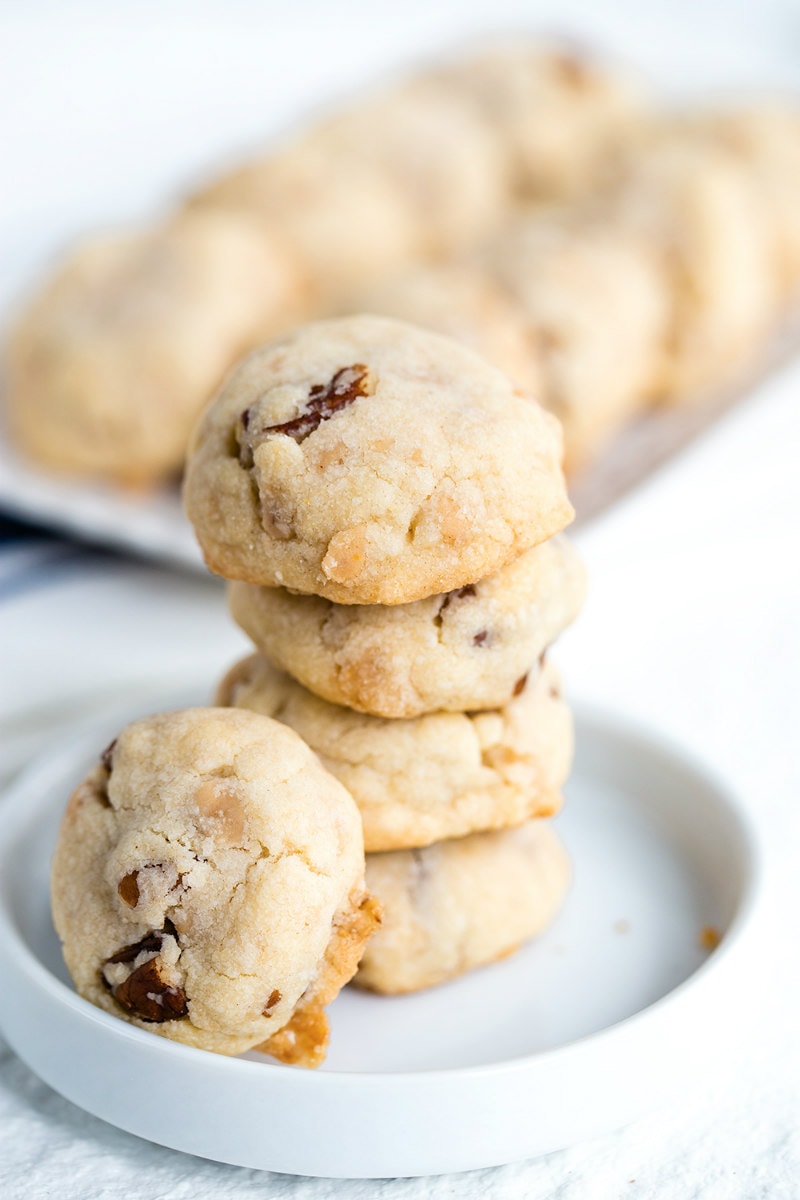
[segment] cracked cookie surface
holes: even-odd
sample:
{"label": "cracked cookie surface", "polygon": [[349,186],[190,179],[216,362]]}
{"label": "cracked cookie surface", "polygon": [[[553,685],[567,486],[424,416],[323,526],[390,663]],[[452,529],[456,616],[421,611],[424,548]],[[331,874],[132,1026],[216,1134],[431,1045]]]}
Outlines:
{"label": "cracked cookie surface", "polygon": [[357,803],[363,821],[365,849],[372,851],[417,847],[476,831],[518,825],[535,816],[552,816],[561,804],[560,791],[571,765],[573,738],[571,713],[560,695],[557,673],[548,662],[520,682],[517,695],[502,708],[470,713],[430,713],[411,720],[388,720],[327,703],[275,668],[262,656],[254,655],[235,665],[219,686],[217,702],[257,711],[292,726],[318,755],[324,766],[348,788]]}
{"label": "cracked cookie surface", "polygon": [[585,577],[582,564],[565,538],[556,538],[530,550],[492,576],[458,590],[405,605],[389,606],[338,605],[319,597],[294,595],[281,588],[265,588],[236,581],[228,586],[229,605],[234,618],[265,656],[316,694],[333,703],[386,718],[409,718],[437,710],[456,711],[493,708],[509,702],[520,679],[578,613],[584,595]]}
{"label": "cracked cookie surface", "polygon": [[368,945],[355,980],[360,986],[384,993],[403,993],[431,986],[514,952],[524,942],[542,932],[554,918],[563,901],[571,877],[568,858],[550,823],[536,820],[515,829],[475,834],[422,848],[367,856],[367,882],[384,909],[382,927]]}
{"label": "cracked cookie surface", "polygon": [[527,549],[558,533],[573,517],[561,471],[561,436],[557,421],[514,388],[504,375],[470,351],[434,334],[383,317],[359,316],[312,323],[250,355],[233,373],[195,431],[185,479],[185,506],[210,569],[227,578],[310,593],[344,604],[402,604],[464,586],[499,569]]}
{"label": "cracked cookie surface", "polygon": [[363,842],[358,812],[349,795],[290,729],[252,713],[227,709],[193,709],[146,718],[127,726],[71,797],[62,825],[52,870],[52,908],[67,965],[79,993],[107,1012],[181,1043],[233,1055],[256,1046],[285,1060],[314,1066],[324,1057],[328,1029],[323,1007],[353,975],[365,941],[377,923],[377,909],[364,887]]}

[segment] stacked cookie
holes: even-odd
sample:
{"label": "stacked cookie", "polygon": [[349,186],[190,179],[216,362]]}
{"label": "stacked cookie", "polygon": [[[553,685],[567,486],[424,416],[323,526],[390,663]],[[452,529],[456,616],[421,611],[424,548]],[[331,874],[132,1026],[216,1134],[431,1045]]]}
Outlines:
{"label": "stacked cookie", "polygon": [[545,651],[581,606],[584,576],[572,550],[558,535],[573,515],[564,490],[559,424],[486,362],[451,341],[393,320],[363,316],[314,323],[254,353],[235,370],[195,432],[186,475],[185,504],[210,567],[230,580],[231,611],[260,651],[232,669],[219,688],[218,703],[252,710],[292,726],[353,795],[362,816],[369,885],[384,905],[384,924],[367,949],[359,980],[380,991],[404,991],[430,984],[508,952],[544,926],[558,908],[568,878],[563,852],[544,819],[557,811],[572,752],[572,721]]}

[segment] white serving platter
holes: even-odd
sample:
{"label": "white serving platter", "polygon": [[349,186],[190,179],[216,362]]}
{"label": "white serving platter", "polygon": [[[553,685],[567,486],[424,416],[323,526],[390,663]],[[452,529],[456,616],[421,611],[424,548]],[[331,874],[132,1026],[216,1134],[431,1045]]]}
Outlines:
{"label": "white serving platter", "polygon": [[97,545],[134,553],[179,567],[187,567],[205,572],[201,554],[189,523],[183,512],[178,483],[136,491],[109,484],[50,474],[28,463],[16,452],[0,423],[0,508],[3,512]]}
{"label": "white serving platter", "polygon": [[[88,727],[31,766],[2,800],[0,828],[0,1027],[18,1054],[47,1083],[80,1107],[133,1134],[182,1151],[241,1166],[317,1176],[356,1177],[410,1176],[475,1168],[536,1156],[625,1125],[696,1082],[747,1028],[747,982],[756,961],[760,885],[757,845],[749,821],[726,790],[659,738],[592,712],[577,711],[577,760],[558,827],[573,859],[574,883],[564,911],[548,933],[513,957],[437,989],[402,998],[382,998],[348,988],[330,1009],[333,1034],[328,1061],[317,1073],[281,1066],[255,1053],[233,1060],[168,1042],[97,1010],[72,992],[49,916],[48,867],[66,795],[119,725],[106,721]],[[709,954],[700,935],[709,927],[720,933],[719,947]]]}

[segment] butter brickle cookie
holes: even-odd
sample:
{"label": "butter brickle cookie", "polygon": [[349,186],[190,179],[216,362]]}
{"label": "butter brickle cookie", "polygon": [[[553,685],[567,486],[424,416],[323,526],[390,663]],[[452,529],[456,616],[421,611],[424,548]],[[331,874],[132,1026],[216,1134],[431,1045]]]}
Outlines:
{"label": "butter brickle cookie", "polygon": [[517,695],[502,708],[470,713],[429,713],[412,720],[386,720],[327,703],[256,655],[235,665],[220,685],[217,702],[254,710],[291,725],[319,756],[324,766],[348,788],[362,813],[365,848],[371,851],[416,847],[481,830],[517,825],[535,816],[552,816],[562,804],[560,791],[571,765],[573,734],[571,713],[560,695],[557,673],[548,663],[518,681]]}
{"label": "butter brickle cookie", "polygon": [[353,975],[364,944],[377,922],[376,907],[365,890],[363,843],[358,812],[349,795],[290,729],[249,711],[194,709],[146,718],[127,726],[72,796],[63,821],[52,870],[52,908],[67,964],[79,994],[107,1012],[180,1043],[233,1055],[256,1046],[285,1061],[314,1067],[324,1056],[329,1033],[324,1006]]}
{"label": "butter brickle cookie", "polygon": [[521,677],[575,617],[584,597],[585,574],[578,556],[562,536],[531,549],[493,575],[458,590],[405,605],[387,606],[338,605],[319,597],[294,595],[281,588],[266,588],[239,582],[229,584],[229,605],[234,618],[270,661],[326,700],[374,715],[392,718],[410,718],[434,710],[459,711],[497,707],[509,702]]}
{"label": "butter brickle cookie", "polygon": [[466,349],[442,337],[386,318],[358,316],[310,324],[254,353],[235,370],[195,431],[185,482],[185,505],[209,567],[224,577],[316,594],[343,604],[400,604],[462,587],[493,572],[564,527],[573,516],[561,473],[561,436],[557,421],[514,388],[503,374]]}
{"label": "butter brickle cookie", "polygon": [[51,469],[142,486],[181,472],[191,429],[225,372],[243,353],[294,321],[301,296],[295,269],[276,239],[246,220],[214,212],[183,214],[152,230],[94,236],[75,249],[18,321],[8,347],[8,418],[11,432],[25,454]]}
{"label": "butter brickle cookie", "polygon": [[382,927],[370,941],[355,980],[358,985],[384,993],[409,992],[434,985],[514,952],[522,943],[540,933],[555,916],[565,896],[570,877],[569,860],[549,822],[535,820],[515,829],[479,833],[418,849],[367,855],[367,881],[383,908]]}

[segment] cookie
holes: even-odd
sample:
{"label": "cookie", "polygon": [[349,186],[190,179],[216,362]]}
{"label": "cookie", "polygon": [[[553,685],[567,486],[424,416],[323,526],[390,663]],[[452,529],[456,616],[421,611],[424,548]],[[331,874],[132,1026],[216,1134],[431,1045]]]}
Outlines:
{"label": "cookie", "polygon": [[528,320],[530,340],[536,344],[541,383],[537,399],[561,420],[564,436],[566,469],[570,473],[598,455],[607,441],[635,414],[648,407],[663,376],[665,347],[670,321],[670,292],[661,260],[643,237],[576,210],[544,214],[539,212],[520,220],[484,251],[480,261],[498,284],[505,287]]}
{"label": "cookie", "polygon": [[251,162],[214,181],[187,201],[189,210],[218,211],[239,214],[260,224],[267,234],[289,249],[301,272],[311,310],[331,305],[340,294],[403,267],[418,251],[418,231],[412,214],[387,177],[373,170],[366,161],[345,161],[321,135],[311,135],[273,156]]}
{"label": "cookie", "polygon": [[367,884],[382,905],[383,923],[368,945],[355,978],[356,985],[383,993],[402,993],[430,987],[508,955],[549,926],[563,902],[570,880],[569,860],[549,822],[532,821],[516,829],[474,834],[458,839],[439,842],[426,848],[367,855]]}
{"label": "cookie", "polygon": [[436,264],[409,269],[351,297],[346,311],[374,313],[408,322],[451,338],[475,351],[508,375],[518,388],[542,402],[542,383],[535,341],[526,315],[510,296],[484,271],[467,264]]}
{"label": "cookie", "polygon": [[230,613],[263,654],[313,692],[335,704],[387,718],[411,718],[433,710],[459,711],[499,707],[509,702],[520,679],[577,614],[585,592],[585,575],[580,560],[564,538],[556,538],[528,551],[494,575],[459,590],[403,606],[339,606],[318,597],[294,595],[281,588],[264,588],[239,582],[228,585]]}
{"label": "cookie", "polygon": [[359,284],[372,282],[415,259],[458,252],[497,226],[507,214],[509,198],[503,160],[492,131],[478,113],[456,93],[424,76],[342,113],[302,135],[283,150],[240,167],[198,191],[187,203],[192,207],[214,207],[242,212],[259,220],[292,248],[303,267],[319,304]]}
{"label": "cookie", "polygon": [[791,302],[800,286],[800,114],[796,105],[775,103],[745,106],[728,111],[704,114],[698,118],[710,137],[724,145],[747,169],[768,229],[773,252],[772,262],[780,295]]}
{"label": "cookie", "polygon": [[323,1007],[353,975],[365,941],[377,922],[377,909],[364,887],[363,843],[358,812],[349,795],[288,727],[241,710],[191,709],[138,720],[124,730],[72,796],[63,821],[52,867],[52,909],[66,962],[79,994],[107,1012],[183,1044],[228,1054],[258,1047],[286,1061],[314,1066],[324,1057],[328,1033]]}
{"label": "cookie", "polygon": [[294,268],[278,244],[249,224],[220,214],[197,214],[178,218],[152,231],[93,238],[75,251],[29,307],[12,336],[8,353],[8,415],[12,437],[30,458],[51,469],[141,485],[179,473],[191,427],[227,368],[244,351],[290,322],[298,287]]}
{"label": "cookie", "polygon": [[462,251],[497,227],[507,215],[510,201],[505,159],[491,125],[460,92],[431,75],[424,75],[335,118],[317,132],[340,170],[348,171],[352,163],[388,181],[393,195],[402,201],[417,232],[416,253],[422,257],[441,257]]}
{"label": "cookie", "polygon": [[360,809],[366,850],[372,851],[419,847],[440,840],[482,830],[517,825],[534,816],[551,816],[561,804],[560,790],[570,769],[573,739],[571,714],[560,696],[557,675],[548,663],[519,680],[516,696],[503,708],[471,713],[431,713],[409,720],[384,720],[326,702],[271,666],[263,656],[254,655],[235,665],[218,688],[217,702],[253,710],[291,725],[319,756],[324,766],[348,788]]}
{"label": "cookie", "polygon": [[443,77],[451,88],[470,100],[493,129],[504,154],[511,191],[519,199],[563,199],[589,190],[611,150],[628,139],[641,120],[641,101],[632,83],[617,72],[605,69],[573,50],[516,41],[514,45],[502,45],[443,70]]}
{"label": "cookie", "polygon": [[672,298],[664,371],[659,390],[667,401],[680,402],[716,390],[737,379],[755,361],[774,322],[779,303],[773,270],[769,229],[750,170],[722,145],[715,145],[690,122],[673,121],[654,126],[647,138],[624,159],[611,194],[610,218],[648,238],[655,251],[661,255]]}
{"label": "cookie", "polygon": [[514,389],[506,376],[466,349],[432,333],[382,317],[355,316],[309,324],[255,352],[234,371],[196,429],[188,459],[184,493],[186,509],[209,567],[223,577],[315,594],[345,604],[403,604],[464,586],[501,568],[525,550],[559,532],[572,517],[561,470],[561,434],[556,420]]}

